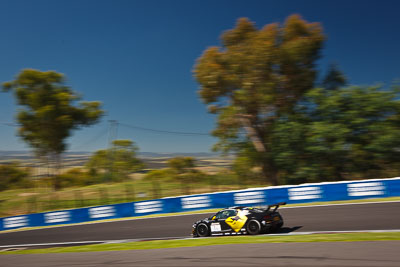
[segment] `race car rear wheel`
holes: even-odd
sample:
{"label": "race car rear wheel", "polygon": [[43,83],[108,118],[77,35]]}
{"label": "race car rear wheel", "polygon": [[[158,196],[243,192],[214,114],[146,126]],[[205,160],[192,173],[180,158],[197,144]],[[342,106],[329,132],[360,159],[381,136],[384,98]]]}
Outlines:
{"label": "race car rear wheel", "polygon": [[209,235],[209,228],[205,223],[201,223],[196,227],[197,235],[200,237],[205,237]]}
{"label": "race car rear wheel", "polygon": [[259,234],[261,231],[261,225],[258,221],[253,219],[248,222],[246,229],[248,234],[253,235]]}

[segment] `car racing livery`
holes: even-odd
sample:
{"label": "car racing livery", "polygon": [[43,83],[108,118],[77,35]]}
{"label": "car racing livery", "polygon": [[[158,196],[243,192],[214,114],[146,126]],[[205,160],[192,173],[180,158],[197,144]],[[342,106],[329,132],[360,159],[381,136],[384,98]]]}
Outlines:
{"label": "car racing livery", "polygon": [[266,233],[277,230],[283,226],[283,221],[282,217],[277,210],[280,205],[286,205],[285,201],[277,204],[270,205],[265,208],[239,207],[234,207],[223,209],[212,216],[198,221],[193,224],[192,231],[192,235],[195,237],[204,237],[212,235],[217,235],[248,234],[253,235],[262,233]]}

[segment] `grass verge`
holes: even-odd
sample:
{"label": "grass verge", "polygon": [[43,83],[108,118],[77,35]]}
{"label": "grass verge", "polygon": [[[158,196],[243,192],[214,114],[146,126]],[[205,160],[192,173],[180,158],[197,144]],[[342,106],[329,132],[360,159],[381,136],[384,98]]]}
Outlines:
{"label": "grass verge", "polygon": [[269,235],[257,236],[238,236],[220,237],[204,238],[177,240],[147,241],[123,243],[90,245],[70,247],[38,249],[0,252],[0,254],[26,254],[49,253],[91,252],[100,251],[134,250],[171,248],[205,246],[233,244],[276,243],[301,242],[340,242],[363,241],[379,241],[400,240],[400,232],[383,232],[381,233],[352,233],[330,234],[291,235],[281,236],[273,236]]}

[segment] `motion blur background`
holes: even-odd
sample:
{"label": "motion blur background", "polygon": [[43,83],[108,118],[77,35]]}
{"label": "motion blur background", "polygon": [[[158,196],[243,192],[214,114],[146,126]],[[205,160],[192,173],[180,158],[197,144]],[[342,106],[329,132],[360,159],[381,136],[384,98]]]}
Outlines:
{"label": "motion blur background", "polygon": [[0,32],[4,35],[1,43],[0,80],[4,84],[0,99],[0,216],[150,199],[171,196],[263,186],[313,182],[395,177],[400,175],[400,111],[398,78],[400,71],[398,1],[247,1],[89,1],[1,1]]}

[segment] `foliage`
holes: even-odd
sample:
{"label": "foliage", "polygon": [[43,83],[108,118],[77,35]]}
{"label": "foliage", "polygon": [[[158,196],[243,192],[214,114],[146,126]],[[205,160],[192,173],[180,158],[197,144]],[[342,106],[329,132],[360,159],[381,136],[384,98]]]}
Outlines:
{"label": "foliage", "polygon": [[322,82],[322,87],[328,90],[334,90],[344,86],[347,85],[347,80],[343,73],[340,70],[336,64],[331,64],[326,75],[325,76]]}
{"label": "foliage", "polygon": [[185,194],[190,194],[190,187],[194,184],[196,179],[200,179],[204,177],[199,171],[195,170],[195,162],[194,158],[190,157],[176,157],[169,160],[168,161],[168,165],[174,176],[176,180],[180,181],[182,187],[185,191]]}
{"label": "foliage", "polygon": [[194,158],[190,157],[176,157],[174,158],[173,158],[168,161],[168,165],[170,168],[176,179],[181,181],[183,183],[192,183],[195,177],[199,172],[194,168],[196,167]]}
{"label": "foliage", "polygon": [[180,174],[187,173],[193,171],[195,164],[194,158],[190,157],[176,157],[169,160],[168,161],[168,166],[177,173]]}
{"label": "foliage", "polygon": [[14,164],[4,165],[0,165],[0,191],[7,190],[7,189],[24,188],[28,188],[33,186],[33,182],[28,178],[29,174],[28,170],[24,168],[22,168],[16,163],[12,163]]}
{"label": "foliage", "polygon": [[192,193],[204,193],[218,191],[236,190],[244,187],[245,185],[239,184],[236,176],[228,170],[221,169],[220,173],[213,175],[201,172],[193,173],[192,183],[186,187],[187,183],[182,184],[175,176],[170,168],[156,171],[166,172],[165,178],[155,179],[149,179],[145,176],[138,176],[123,182],[103,183],[103,175],[92,176],[84,169],[72,169],[66,172],[66,181],[60,178],[62,188],[58,191],[49,191],[49,186],[52,178],[42,178],[35,182],[35,188],[6,190],[0,192],[0,216],[10,216],[32,212],[39,212],[88,206],[112,204],[124,202],[137,201],[141,201],[163,197],[169,197],[187,194],[187,190],[190,189]]}
{"label": "foliage", "polygon": [[80,168],[73,168],[59,175],[58,175],[57,179],[59,179],[60,183],[60,188],[63,188],[77,186],[83,186],[101,183],[101,180],[96,176],[92,176],[90,175],[85,171]]}
{"label": "foliage", "polygon": [[147,180],[156,181],[172,181],[175,175],[174,171],[172,169],[168,168],[163,168],[165,169],[158,169],[149,171],[145,176],[146,181]]}
{"label": "foliage", "polygon": [[271,142],[270,138],[273,131],[274,122],[283,114],[292,112],[293,108],[304,93],[313,88],[316,76],[315,61],[319,58],[319,54],[324,38],[321,27],[318,23],[308,23],[296,14],[288,17],[283,27],[277,23],[268,25],[259,30],[251,22],[244,18],[239,19],[235,28],[226,32],[222,36],[222,46],[208,48],[198,60],[194,70],[195,76],[201,87],[199,93],[201,98],[208,106],[210,112],[218,114],[217,126],[213,133],[219,140],[215,148],[222,151],[235,150],[239,151],[250,143],[254,148],[259,165],[266,180],[273,184],[277,184],[277,169],[270,153]]}
{"label": "foliage", "polygon": [[328,90],[319,87],[307,93],[305,100],[298,108],[295,116],[283,117],[276,122],[273,140],[273,150],[275,162],[280,169],[283,183],[313,182],[357,178],[375,178],[387,175],[395,171],[395,175],[399,175],[400,167],[399,163],[400,153],[400,113],[399,88],[394,87],[387,89],[376,86],[365,87],[354,86]]}
{"label": "foliage", "polygon": [[363,87],[346,87],[347,79],[336,65],[331,65],[319,88],[315,88],[316,73],[315,63],[319,56],[324,38],[320,24],[306,22],[296,15],[288,17],[283,26],[276,24],[268,25],[259,30],[247,19],[240,19],[235,28],[222,34],[222,46],[208,48],[198,60],[193,73],[200,85],[199,95],[211,112],[217,114],[217,126],[213,133],[219,140],[214,149],[225,151],[233,150],[238,155],[232,168],[238,176],[248,180],[257,178],[257,171],[260,170],[265,180],[272,184],[313,182],[360,178],[368,178],[389,175],[398,175],[400,170],[400,159],[399,87],[385,89],[377,86]]}
{"label": "foliage", "polygon": [[[44,72],[32,69],[25,69],[18,74],[15,80],[3,83],[3,91],[13,91],[18,104],[23,107],[17,112],[17,120],[20,125],[18,133],[21,138],[32,147],[36,155],[40,158],[46,158],[46,162],[55,161],[59,168],[61,159],[60,155],[65,151],[67,146],[65,142],[73,130],[96,123],[103,114],[100,102],[83,102],[75,103],[81,99],[79,95],[63,83],[65,79],[64,75],[53,71],[48,71]],[[58,180],[57,179],[55,185],[56,190],[58,186]]]}
{"label": "foliage", "polygon": [[129,140],[114,140],[111,148],[103,150],[99,150],[94,153],[86,164],[86,166],[89,170],[89,172],[92,176],[101,175],[107,179],[105,180],[119,181],[126,180],[129,176],[129,174],[142,170],[144,168],[144,164],[137,158],[137,154],[138,148],[133,141]]}
{"label": "foliage", "polygon": [[77,93],[73,91],[68,87],[64,85],[65,75],[52,71],[43,72],[36,70],[30,69],[26,69],[20,72],[14,81],[7,82],[3,83],[3,91],[13,90],[18,104],[24,107],[18,112],[17,119],[21,126],[19,129],[19,134],[35,151],[39,155],[48,155],[49,153],[60,154],[65,151],[66,147],[65,141],[71,134],[71,130],[78,129],[79,127],[86,126],[96,123],[103,113],[100,107],[100,102],[81,102],[77,105],[73,104],[80,99]]}
{"label": "foliage", "polygon": [[263,177],[259,162],[262,160],[260,153],[257,152],[253,145],[249,142],[241,144],[234,161],[232,165],[232,170],[237,177],[238,182],[241,184],[251,184],[262,183],[262,180],[266,180]]}

